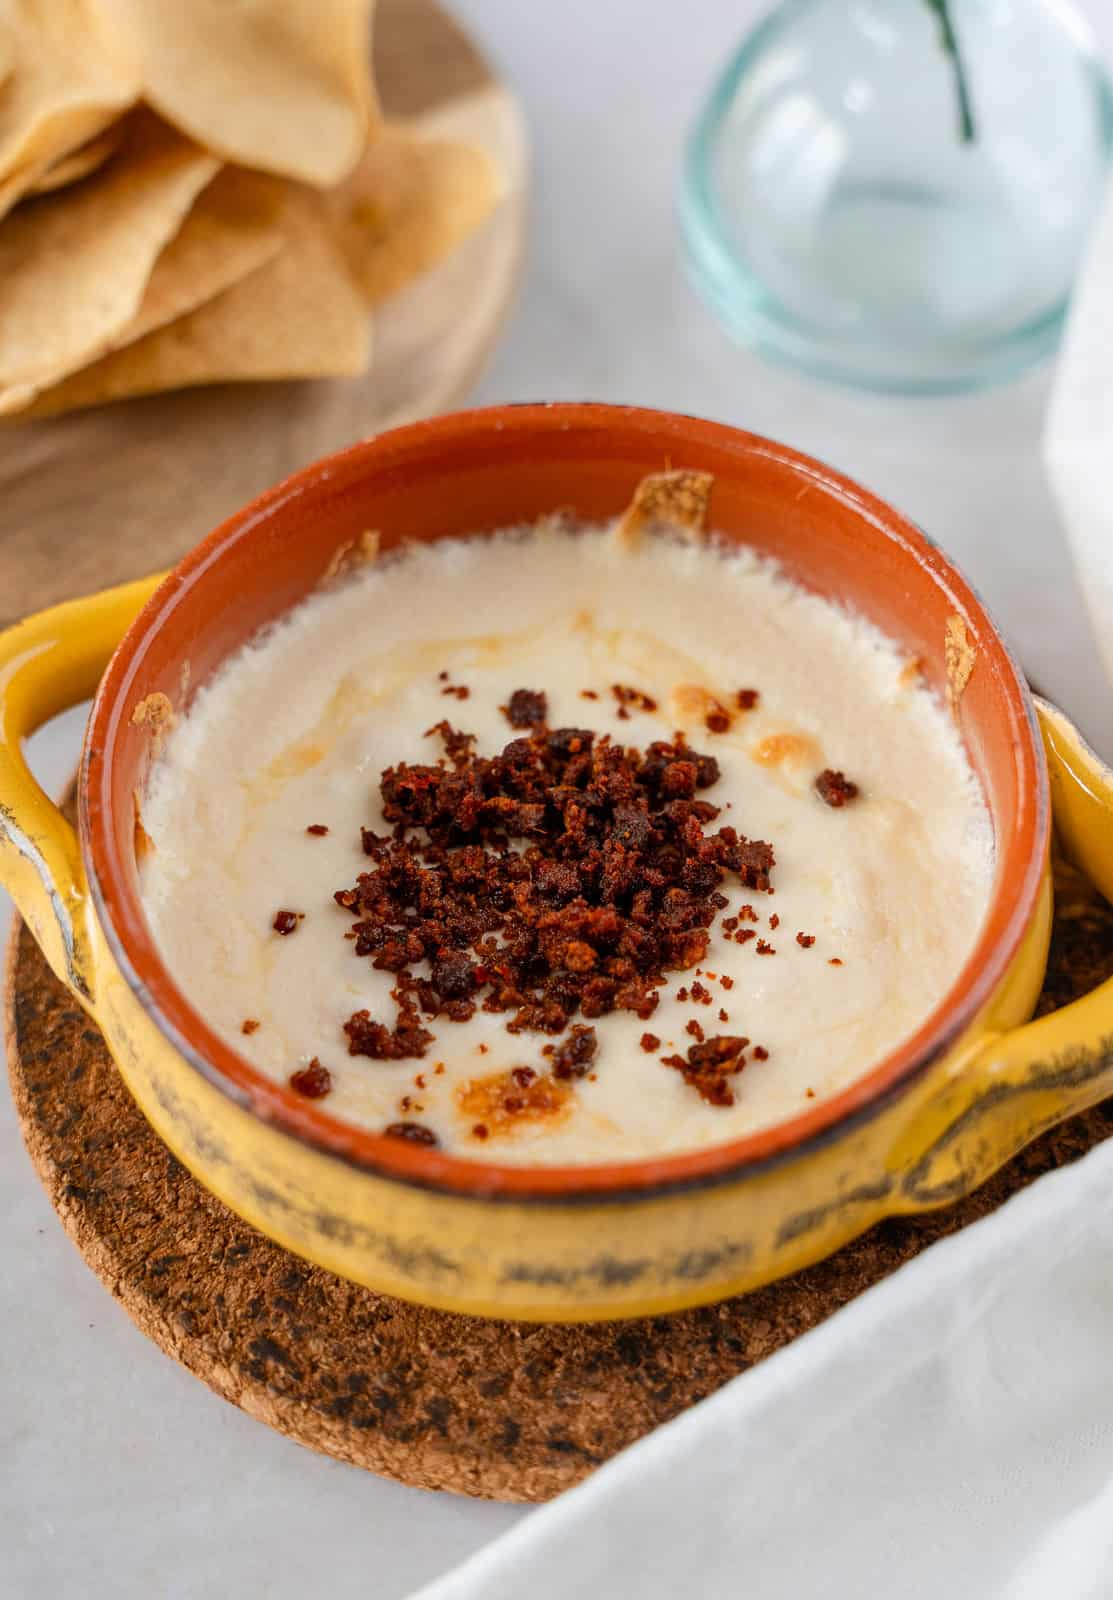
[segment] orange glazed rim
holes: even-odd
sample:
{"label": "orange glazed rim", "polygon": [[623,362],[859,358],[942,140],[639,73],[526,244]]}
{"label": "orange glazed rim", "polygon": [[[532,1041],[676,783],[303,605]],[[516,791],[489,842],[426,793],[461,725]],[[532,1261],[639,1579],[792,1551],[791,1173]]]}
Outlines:
{"label": "orange glazed rim", "polygon": [[[633,1197],[733,1179],[833,1140],[879,1110],[923,1072],[968,1029],[1004,978],[1036,910],[1049,839],[1051,801],[1035,713],[1023,676],[975,591],[920,529],[853,481],[790,447],[720,424],[666,412],[591,403],[558,403],[496,407],[451,414],[389,431],[308,466],[254,500],[196,546],[163,582],[122,640],[99,687],[87,730],[79,798],[82,847],[100,925],[125,980],[154,1023],[190,1066],[242,1107],[299,1140],[378,1176],[473,1198],[585,1202]],[[534,447],[546,435],[575,433],[597,441],[652,437],[675,464],[684,464],[684,446],[774,461],[829,493],[893,542],[912,573],[928,574],[977,625],[981,661],[1005,687],[1017,789],[1016,822],[1007,839],[997,838],[998,866],[993,897],[976,945],[955,983],[914,1034],[839,1092],[786,1120],[729,1141],[676,1154],[590,1165],[520,1166],[456,1156],[356,1128],[267,1076],[229,1046],[191,1005],[162,964],[113,825],[112,759],[135,693],[136,661],[146,640],[167,621],[185,591],[206,582],[229,548],[253,539],[272,514],[295,501],[310,505],[316,493],[404,463],[413,472],[415,456],[451,445],[457,455],[492,432]]]}

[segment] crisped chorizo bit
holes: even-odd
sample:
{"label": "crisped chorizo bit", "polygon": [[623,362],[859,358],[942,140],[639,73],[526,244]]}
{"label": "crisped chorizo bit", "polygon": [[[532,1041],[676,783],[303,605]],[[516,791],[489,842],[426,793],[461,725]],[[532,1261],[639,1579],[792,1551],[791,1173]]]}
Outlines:
{"label": "crisped chorizo bit", "polygon": [[511,726],[520,729],[530,729],[542,727],[547,722],[548,710],[547,697],[544,692],[525,689],[518,689],[511,694],[508,704],[502,709]]}
{"label": "crisped chorizo bit", "polygon": [[821,799],[831,808],[841,808],[857,797],[859,793],[858,785],[847,779],[841,771],[826,769],[816,777],[815,788]]}
{"label": "crisped chorizo bit", "polygon": [[465,998],[471,994],[476,985],[476,969],[466,953],[450,950],[438,954],[431,965],[431,979],[433,987],[442,998],[451,1000]]}
{"label": "crisped chorizo bit", "polygon": [[574,1024],[566,1041],[554,1051],[552,1072],[556,1079],[571,1079],[585,1076],[597,1053],[598,1043],[594,1027]]}
{"label": "crisped chorizo bit", "polygon": [[313,1057],[306,1067],[294,1072],[289,1079],[290,1086],[299,1094],[306,1098],[313,1099],[324,1098],[332,1089],[332,1079],[329,1070],[323,1066],[317,1057]]}
{"label": "crisped chorizo bit", "polygon": [[729,1079],[738,1075],[746,1064],[745,1050],[749,1043],[748,1037],[719,1035],[697,1042],[688,1048],[686,1057],[675,1055],[663,1058],[663,1062],[681,1073],[686,1083],[693,1087],[708,1104],[725,1107],[735,1103],[734,1091]]}
{"label": "crisped chorizo bit", "polygon": [[427,1048],[434,1040],[434,1035],[419,1024],[415,1010],[401,1009],[395,1029],[391,1029],[372,1019],[368,1010],[356,1011],[343,1026],[348,1039],[349,1054],[379,1060],[397,1060],[423,1057]]}
{"label": "crisped chorizo bit", "polygon": [[436,1147],[439,1142],[434,1131],[425,1125],[411,1121],[400,1121],[387,1125],[382,1131],[384,1136],[409,1142],[426,1147]]}

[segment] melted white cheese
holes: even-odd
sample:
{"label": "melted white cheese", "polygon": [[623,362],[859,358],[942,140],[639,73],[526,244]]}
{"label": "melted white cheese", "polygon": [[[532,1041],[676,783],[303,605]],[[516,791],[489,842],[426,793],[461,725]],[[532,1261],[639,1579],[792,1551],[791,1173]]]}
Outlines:
{"label": "melted white cheese", "polygon": [[[650,538],[627,550],[606,530],[570,534],[555,527],[417,547],[308,600],[233,658],[202,690],[153,772],[141,814],[154,848],[143,869],[142,898],[164,960],[186,995],[233,1047],[279,1081],[318,1056],[334,1079],[326,1110],[372,1130],[401,1119],[426,1123],[446,1149],[484,1159],[525,1163],[593,1162],[702,1147],[778,1121],[853,1081],[920,1024],[951,986],[972,948],[989,899],[994,860],[989,813],[951,722],[897,648],[870,624],[799,588],[758,555]],[[649,1023],[623,1011],[594,1021],[599,1044],[593,1077],[577,1082],[569,1114],[478,1142],[456,1099],[461,1083],[524,1063],[544,1072],[543,1036],[506,1032],[507,1016],[478,1012],[470,1023],[425,1022],[437,1036],[423,1060],[386,1063],[348,1055],[341,1024],[358,1008],[393,1026],[392,978],[355,954],[333,894],[367,868],[359,826],[383,829],[377,779],[388,764],[437,760],[442,746],[423,732],[442,718],[477,735],[480,754],[492,754],[515,735],[499,708],[522,686],[547,693],[550,725],[588,727],[641,747],[683,728],[693,745],[718,757],[723,775],[702,797],[726,807],[717,821],[774,844],[773,897],[724,884],[732,913],[749,901],[775,956],[727,940],[716,923],[702,981],[715,997],[711,1006],[676,1001],[695,973],[672,974]],[[708,1033],[744,1034],[770,1052],[734,1079],[735,1105],[712,1107],[658,1058],[691,1045],[684,1024],[694,1015]],[[732,701],[736,689],[757,688],[761,701],[720,736],[706,732],[693,687]],[[862,790],[854,803],[834,810],[817,799],[813,779],[822,768],[842,769]],[[660,709],[619,718],[611,684],[633,685],[655,699]],[[271,929],[278,908],[305,913],[296,933],[283,939]],[[769,740],[788,734],[793,754],[768,765]],[[638,1043],[647,1027],[663,1041],[652,1055]],[[446,696],[442,672],[469,697]],[[240,1026],[250,1016],[262,1025],[248,1037]]]}

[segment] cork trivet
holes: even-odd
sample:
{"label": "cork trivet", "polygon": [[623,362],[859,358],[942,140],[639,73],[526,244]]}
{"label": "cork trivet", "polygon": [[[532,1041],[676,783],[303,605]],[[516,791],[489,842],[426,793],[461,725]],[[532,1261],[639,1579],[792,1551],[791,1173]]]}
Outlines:
{"label": "cork trivet", "polygon": [[[584,1327],[500,1323],[420,1308],[361,1289],[290,1255],[247,1226],[197,1184],[154,1135],[128,1096],[99,1034],[50,972],[25,927],[16,924],[7,963],[7,1031],[12,1087],[27,1148],[65,1227],[86,1260],[145,1334],[218,1393],[304,1445],[413,1485],[506,1500],[541,1501],[575,1484],[599,1463],[815,1325],[937,1239],[988,1213],[1037,1176],[1076,1159],[1113,1131],[1113,1100],[1044,1135],[963,1204],[924,1217],[888,1220],[816,1267],[744,1297],[669,1317]],[[1054,1009],[1113,973],[1113,911],[1076,879],[1064,883],[1041,1010]]]}

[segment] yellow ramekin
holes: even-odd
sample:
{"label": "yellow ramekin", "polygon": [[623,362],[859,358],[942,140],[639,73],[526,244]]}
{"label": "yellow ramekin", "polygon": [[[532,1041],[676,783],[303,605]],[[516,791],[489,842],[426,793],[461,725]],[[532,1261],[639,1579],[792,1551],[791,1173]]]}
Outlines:
{"label": "yellow ramekin", "polygon": [[[455,1311],[536,1320],[586,1320],[663,1312],[741,1292],[820,1259],[883,1216],[945,1205],[971,1190],[1041,1130],[1113,1093],[1113,986],[1109,985],[1027,1026],[1042,980],[1051,925],[1050,800],[1063,850],[1113,896],[1113,777],[1056,710],[1033,702],[983,606],[944,555],[892,509],[822,465],[760,438],[694,419],[612,406],[515,406],[442,418],[389,433],[303,471],[219,528],[166,578],[141,581],[31,617],[0,637],[0,875],[53,967],[100,1027],[133,1095],[165,1143],[223,1202],[288,1249],[363,1285]],[[731,1143],[676,1156],[581,1168],[522,1168],[472,1161],[353,1129],[263,1075],[219,1039],[176,988],[156,955],[137,891],[138,796],[167,727],[228,653],[363,550],[517,524],[559,508],[595,520],[618,514],[643,476],[672,466],[712,473],[711,522],[717,534],[767,550],[814,590],[855,606],[902,642],[953,710],[995,821],[998,867],[986,925],[966,970],[913,1038],[842,1091],[783,1123]],[[80,839],[28,773],[20,742],[45,720],[96,691],[79,782]]]}

